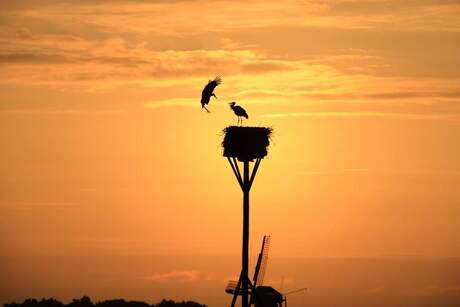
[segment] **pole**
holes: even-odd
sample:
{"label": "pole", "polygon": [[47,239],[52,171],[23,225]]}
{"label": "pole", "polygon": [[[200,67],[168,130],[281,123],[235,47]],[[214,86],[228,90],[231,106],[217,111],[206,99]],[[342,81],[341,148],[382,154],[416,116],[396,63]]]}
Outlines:
{"label": "pole", "polygon": [[244,176],[243,185],[243,231],[242,254],[242,271],[241,275],[242,279],[242,307],[248,307],[248,275],[248,261],[249,239],[249,192],[250,188],[249,171],[249,161],[244,161],[243,178]]}

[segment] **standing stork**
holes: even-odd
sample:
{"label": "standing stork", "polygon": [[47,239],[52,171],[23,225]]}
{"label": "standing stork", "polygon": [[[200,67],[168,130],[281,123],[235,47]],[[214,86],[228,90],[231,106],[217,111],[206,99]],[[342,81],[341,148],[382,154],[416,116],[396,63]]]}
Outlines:
{"label": "standing stork", "polygon": [[210,112],[206,107],[207,104],[209,104],[211,96],[213,96],[217,98],[215,94],[213,92],[216,87],[220,84],[221,84],[222,80],[218,75],[214,80],[209,80],[207,84],[204,88],[202,92],[201,102],[202,108],[204,108],[209,114]]}
{"label": "standing stork", "polygon": [[241,107],[236,105],[236,102],[231,102],[229,103],[230,107],[238,118],[238,124],[241,125],[242,125],[242,118],[240,117],[246,117],[244,118],[248,119],[248,115],[246,111]]}

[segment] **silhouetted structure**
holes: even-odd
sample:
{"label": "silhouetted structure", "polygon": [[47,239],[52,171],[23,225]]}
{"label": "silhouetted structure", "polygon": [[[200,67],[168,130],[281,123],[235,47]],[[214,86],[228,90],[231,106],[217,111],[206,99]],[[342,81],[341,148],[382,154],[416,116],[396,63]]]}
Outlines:
{"label": "silhouetted structure", "polygon": [[240,106],[236,106],[236,102],[231,102],[229,103],[230,107],[237,116],[238,120],[238,123],[241,127],[242,123],[242,117],[248,119],[248,115],[245,109],[244,109]]}
{"label": "silhouetted structure", "polygon": [[256,289],[257,296],[257,300],[255,302],[255,307],[282,307],[283,299],[283,295],[273,288],[268,286],[258,286]]}
{"label": "silhouetted structure", "polygon": [[[258,286],[263,284],[263,282],[267,265],[269,247],[270,243],[270,236],[266,235],[263,239],[261,249],[257,261],[251,286],[248,292],[250,295],[250,301],[249,305],[253,305],[256,300],[257,302],[256,292],[251,290],[258,287]],[[229,281],[225,291],[226,292],[233,295],[231,307],[235,305],[237,297],[242,295],[241,286],[241,276],[238,281],[232,280]]]}
{"label": "silhouetted structure", "polygon": [[207,306],[191,301],[175,302],[171,300],[164,300],[157,304],[153,304],[151,305],[145,302],[139,301],[126,301],[123,299],[117,299],[109,300],[98,302],[94,304],[89,297],[85,296],[79,299],[73,299],[69,304],[64,304],[57,300],[53,298],[46,299],[44,298],[40,300],[34,299],[27,299],[22,303],[16,303],[4,304],[4,307],[205,307]]}
{"label": "silhouetted structure", "polygon": [[202,92],[201,102],[202,108],[204,108],[209,114],[210,112],[206,107],[206,105],[210,103],[210,99],[213,95],[216,99],[217,97],[213,91],[220,83],[221,85],[222,79],[219,77],[217,77],[213,80],[209,80],[207,85],[204,88]]}
{"label": "silhouetted structure", "polygon": [[222,144],[224,148],[223,156],[230,158],[236,158],[240,161],[252,161],[255,159],[263,159],[267,154],[267,148],[269,145],[272,129],[264,127],[251,127],[229,126],[224,129],[224,139]]}
{"label": "silhouetted structure", "polygon": [[[228,160],[242,190],[243,194],[243,227],[242,250],[242,268],[240,276],[242,307],[248,307],[250,303],[248,295],[248,287],[250,284],[254,292],[254,288],[249,279],[248,274],[249,229],[249,193],[256,174],[261,161],[267,154],[267,149],[272,129],[260,127],[245,127],[231,126],[224,129],[225,136],[222,144],[224,148],[224,155]],[[238,165],[237,159],[243,163],[243,174],[242,176]],[[250,172],[249,163],[256,160],[251,174]]]}
{"label": "silhouetted structure", "polygon": [[[264,236],[262,245],[254,272],[253,282],[248,290],[250,297],[249,305],[255,305],[255,307],[282,307],[284,301],[284,307],[287,307],[287,296],[296,293],[307,290],[307,288],[302,288],[290,291],[283,294],[271,287],[263,284],[264,277],[267,266],[268,253],[270,242],[270,236]],[[224,292],[234,295],[233,296],[231,307],[235,305],[237,297],[242,295],[241,286],[241,279],[237,281],[230,280]]]}

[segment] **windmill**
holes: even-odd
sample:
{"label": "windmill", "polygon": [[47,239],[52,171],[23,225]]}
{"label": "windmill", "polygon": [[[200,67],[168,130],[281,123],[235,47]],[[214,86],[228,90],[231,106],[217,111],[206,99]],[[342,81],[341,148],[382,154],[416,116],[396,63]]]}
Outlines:
{"label": "windmill", "polygon": [[[250,287],[249,291],[250,296],[249,305],[255,304],[258,299],[256,296],[258,295],[258,289],[263,283],[264,278],[267,264],[269,247],[270,245],[270,236],[266,234],[263,238],[261,249],[258,256],[256,265],[253,277],[252,282],[250,282]],[[242,296],[241,285],[241,274],[238,281],[232,280],[229,281],[227,286],[225,292],[233,295],[232,303],[231,306],[234,307],[238,296]]]}
{"label": "windmill", "polygon": [[[256,307],[283,307],[287,307],[287,296],[307,290],[307,288],[301,288],[283,293],[278,291],[272,287],[264,285],[264,280],[265,272],[267,267],[268,255],[270,244],[270,236],[266,234],[263,238],[262,245],[257,260],[252,281],[249,281],[249,285],[248,294],[250,295],[249,306],[253,305]],[[234,307],[237,300],[237,297],[242,295],[241,282],[241,274],[238,281],[234,280],[229,281],[225,290],[226,293],[233,295],[231,307]]]}

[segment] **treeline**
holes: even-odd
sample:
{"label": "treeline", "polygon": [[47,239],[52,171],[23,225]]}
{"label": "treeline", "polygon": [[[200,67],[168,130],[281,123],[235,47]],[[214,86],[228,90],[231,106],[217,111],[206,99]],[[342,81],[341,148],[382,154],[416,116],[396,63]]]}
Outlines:
{"label": "treeline", "polygon": [[151,305],[145,302],[139,301],[127,301],[123,299],[117,299],[107,300],[95,303],[93,303],[89,297],[85,296],[79,299],[73,299],[69,304],[65,304],[53,298],[44,298],[40,300],[34,299],[27,299],[21,303],[10,303],[4,304],[4,307],[205,307],[207,306],[191,301],[175,302],[171,300],[164,300],[157,304],[153,304]]}

